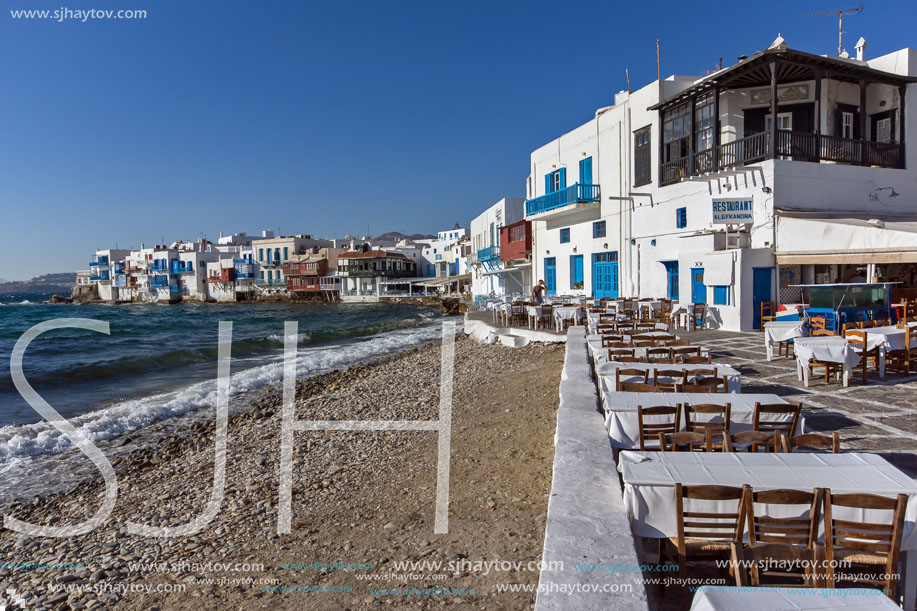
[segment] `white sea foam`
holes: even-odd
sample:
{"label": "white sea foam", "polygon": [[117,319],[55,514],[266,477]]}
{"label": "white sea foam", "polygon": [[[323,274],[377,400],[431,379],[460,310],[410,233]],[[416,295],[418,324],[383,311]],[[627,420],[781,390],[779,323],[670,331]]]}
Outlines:
{"label": "white sea foam", "polygon": [[[72,424],[92,441],[103,441],[131,432],[161,420],[178,417],[198,409],[214,407],[216,398],[216,380],[209,380],[175,391],[123,402],[69,419]],[[297,373],[299,379],[386,355],[439,339],[441,331],[438,325],[395,330],[345,343],[300,348],[297,361]],[[3,477],[5,492],[15,496],[18,483],[28,483],[34,489],[34,478],[42,477],[43,471],[36,462],[71,449],[70,441],[46,421],[31,424],[0,426],[0,473]],[[279,352],[269,362],[233,373],[231,380],[231,395],[260,388],[282,381],[282,358]]]}
{"label": "white sea foam", "polygon": [[[296,335],[297,343],[301,343],[309,341],[312,335],[307,332],[301,332]],[[268,339],[278,342],[285,342],[287,336],[280,334],[268,334]]]}

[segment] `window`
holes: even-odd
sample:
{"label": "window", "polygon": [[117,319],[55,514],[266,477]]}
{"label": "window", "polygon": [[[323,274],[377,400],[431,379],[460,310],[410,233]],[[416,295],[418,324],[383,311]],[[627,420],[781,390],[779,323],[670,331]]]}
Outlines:
{"label": "window", "polygon": [[[778,113],[777,130],[792,130],[792,113],[788,112],[784,113]],[[770,114],[765,116],[765,127],[766,131],[770,131],[772,118]]]}
{"label": "window", "polygon": [[592,156],[584,159],[579,162],[579,182],[582,184],[593,184],[592,180]]}
{"label": "window", "polygon": [[686,228],[687,222],[686,207],[676,209],[676,228]]}
{"label": "window", "polygon": [[695,113],[694,128],[696,148],[696,152],[706,151],[713,148],[714,131],[716,122],[716,118],[713,115],[713,93],[711,92],[698,98],[695,103]]}
{"label": "window", "polygon": [[663,162],[669,162],[688,157],[691,134],[691,126],[690,105],[685,103],[665,112],[663,118]]}
{"label": "window", "polygon": [[678,261],[665,261],[662,262],[665,267],[667,275],[667,295],[670,300],[677,301],[679,298],[679,272]]}
{"label": "window", "polygon": [[561,228],[560,231],[560,243],[570,243],[570,228]]}
{"label": "window", "polygon": [[634,134],[634,186],[640,186],[651,183],[651,167],[650,126],[637,130]]}
{"label": "window", "polygon": [[854,113],[845,111],[841,113],[841,138],[852,139],[854,138]]}
{"label": "window", "polygon": [[730,302],[729,297],[729,286],[713,286],[714,294],[714,305],[729,305]]}
{"label": "window", "polygon": [[562,168],[545,175],[546,181],[546,194],[555,192],[566,188],[566,177],[565,175],[566,169]]}
{"label": "window", "polygon": [[584,289],[583,255],[574,255],[570,257],[570,289]]}
{"label": "window", "polygon": [[259,260],[263,261],[264,260],[264,249],[262,248],[260,249],[259,250]]}
{"label": "window", "polygon": [[288,260],[289,258],[289,251],[288,247],[284,247],[283,252],[283,256],[284,260]]}
{"label": "window", "polygon": [[884,118],[876,121],[875,134],[875,142],[887,143],[891,142],[891,122],[890,118]]}
{"label": "window", "polygon": [[593,223],[593,238],[602,238],[606,237],[606,221],[598,221]]}
{"label": "window", "polygon": [[514,242],[523,241],[525,238],[525,228],[523,224],[519,224],[509,228],[509,241]]}

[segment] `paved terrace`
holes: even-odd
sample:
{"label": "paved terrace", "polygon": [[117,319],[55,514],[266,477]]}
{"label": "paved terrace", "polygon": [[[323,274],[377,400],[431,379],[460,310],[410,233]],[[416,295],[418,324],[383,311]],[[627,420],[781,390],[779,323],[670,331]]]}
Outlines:
{"label": "paved terrace", "polygon": [[741,333],[702,330],[692,332],[678,331],[677,335],[709,348],[715,362],[727,363],[742,371],[742,393],[773,393],[790,400],[802,402],[808,432],[840,432],[842,451],[862,451],[878,453],[913,478],[917,478],[917,375],[889,374],[881,380],[876,371],[869,369],[867,385],[863,386],[858,375],[852,376],[851,387],[845,388],[838,382],[825,383],[823,375],[810,378],[810,388],[805,388],[797,379],[795,358],[778,357],[767,362],[762,333]]}

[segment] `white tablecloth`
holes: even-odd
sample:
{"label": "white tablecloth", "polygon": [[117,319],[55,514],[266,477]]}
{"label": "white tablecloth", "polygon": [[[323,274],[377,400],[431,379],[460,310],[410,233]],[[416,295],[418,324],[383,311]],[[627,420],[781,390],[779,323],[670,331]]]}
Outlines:
{"label": "white tablecloth", "polygon": [[584,319],[585,312],[582,306],[561,306],[559,307],[554,307],[553,314],[555,326],[558,330],[562,329],[562,322],[566,320],[573,320],[577,325]]}
{"label": "white tablecloth", "polygon": [[[816,487],[829,488],[834,493],[870,493],[892,497],[900,492],[909,495],[901,550],[917,550],[915,527],[917,520],[917,483],[879,455],[863,453],[830,454],[818,453],[785,454],[781,453],[633,452],[625,451],[620,454],[619,467],[623,477],[625,506],[631,517],[635,535],[653,538],[677,536],[674,490],[674,484],[740,486],[746,483],[756,489],[790,488],[809,491]],[[857,519],[869,522],[886,522],[890,519],[886,512],[852,510],[856,513],[835,506],[835,515],[841,519]],[[798,509],[793,506],[772,505],[763,507],[769,516],[782,517]]]}
{"label": "white tablecloth", "polygon": [[[624,342],[630,342],[634,335],[646,335],[655,338],[665,338],[674,336],[666,330],[657,328],[657,330],[651,331],[643,331],[629,330],[625,332],[614,334],[621,335]],[[599,353],[603,352],[602,343],[602,335],[596,334],[587,335],[587,343],[593,356]],[[665,327],[663,323],[656,323],[660,324]]]}
{"label": "white tablecloth", "polygon": [[[613,447],[621,449],[639,449],[639,435],[638,406],[648,407],[664,405],[673,406],[680,403],[699,404],[705,403],[720,404],[731,403],[730,429],[732,433],[753,430],[753,412],[755,403],[770,404],[789,404],[785,400],[773,394],[674,393],[606,392],[601,396],[605,415],[605,425],[611,438]],[[645,421],[649,423],[662,422],[670,419],[657,416],[646,416]],[[680,430],[686,430],[686,421],[683,410],[681,418]],[[801,417],[796,434],[803,433],[804,423]],[[648,446],[654,447],[659,444],[652,443]]]}
{"label": "white tablecloth", "polygon": [[840,609],[844,611],[901,611],[899,607],[880,590],[863,588],[847,589],[784,588],[770,587],[754,588],[750,587],[702,586],[694,596],[691,611],[810,611],[832,609]]}
{"label": "white tablecloth", "polygon": [[797,364],[798,379],[808,386],[808,381],[809,372],[807,364],[810,359],[841,364],[843,368],[844,386],[848,385],[851,368],[859,362],[860,358],[856,351],[852,349],[850,345],[845,338],[837,336],[814,336],[816,337],[796,338],[794,342]]}
{"label": "white tablecloth", "polygon": [[[608,391],[615,392],[615,370],[619,368],[647,370],[651,381],[653,377],[653,372],[657,369],[686,371],[690,372],[700,369],[709,369],[716,366],[719,378],[726,376],[729,393],[741,393],[740,379],[740,372],[728,365],[718,364],[709,365],[705,364],[671,364],[607,362],[596,366],[596,373],[601,381],[602,392]],[[643,380],[630,376],[623,376],[622,381],[634,382]],[[673,381],[666,378],[661,379],[668,383]]]}
{"label": "white tablecloth", "polygon": [[[589,343],[592,352],[595,365],[599,365],[609,362],[608,355],[608,348],[601,348],[600,344]],[[635,357],[641,358],[645,358],[647,351],[651,348],[641,347],[627,348],[627,350],[632,350]],[[706,356],[708,352],[707,348],[699,346],[678,346],[678,348],[691,348],[695,350],[700,349],[701,356]]]}
{"label": "white tablecloth", "polygon": [[764,329],[765,346],[767,353],[767,359],[772,361],[773,353],[773,348],[780,342],[807,336],[807,331],[805,321],[773,321],[765,323]]}

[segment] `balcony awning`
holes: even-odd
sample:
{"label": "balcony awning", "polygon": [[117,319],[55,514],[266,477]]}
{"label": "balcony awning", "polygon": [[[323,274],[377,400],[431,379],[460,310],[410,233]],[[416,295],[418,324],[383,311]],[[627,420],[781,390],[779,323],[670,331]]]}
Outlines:
{"label": "balcony awning", "polygon": [[875,263],[917,263],[917,217],[901,217],[885,219],[876,217],[868,218],[864,215],[851,218],[834,218],[778,213],[777,220],[776,255],[778,264],[852,264]]}
{"label": "balcony awning", "polygon": [[471,278],[471,272],[463,274],[447,277],[433,279],[429,279],[423,283],[426,286],[441,286],[455,281],[470,280]]}
{"label": "balcony awning", "polygon": [[497,270],[488,271],[481,274],[484,276],[493,275],[497,275],[506,274],[518,271],[523,271],[531,267],[531,263],[524,264],[518,265],[515,266]]}
{"label": "balcony awning", "polygon": [[834,57],[817,55],[782,47],[761,51],[731,66],[718,71],[696,82],[691,86],[660,102],[649,107],[648,110],[666,110],[717,87],[723,90],[761,86],[769,86],[771,77],[769,67],[770,61],[777,61],[777,83],[787,83],[814,79],[817,71],[830,80],[857,83],[862,80],[869,82],[879,82],[899,87],[917,81],[917,78],[885,72],[851,60]]}
{"label": "balcony awning", "polygon": [[704,269],[704,284],[708,286],[731,286],[733,283],[733,271],[734,265],[733,254],[730,252],[705,255],[703,259]]}

